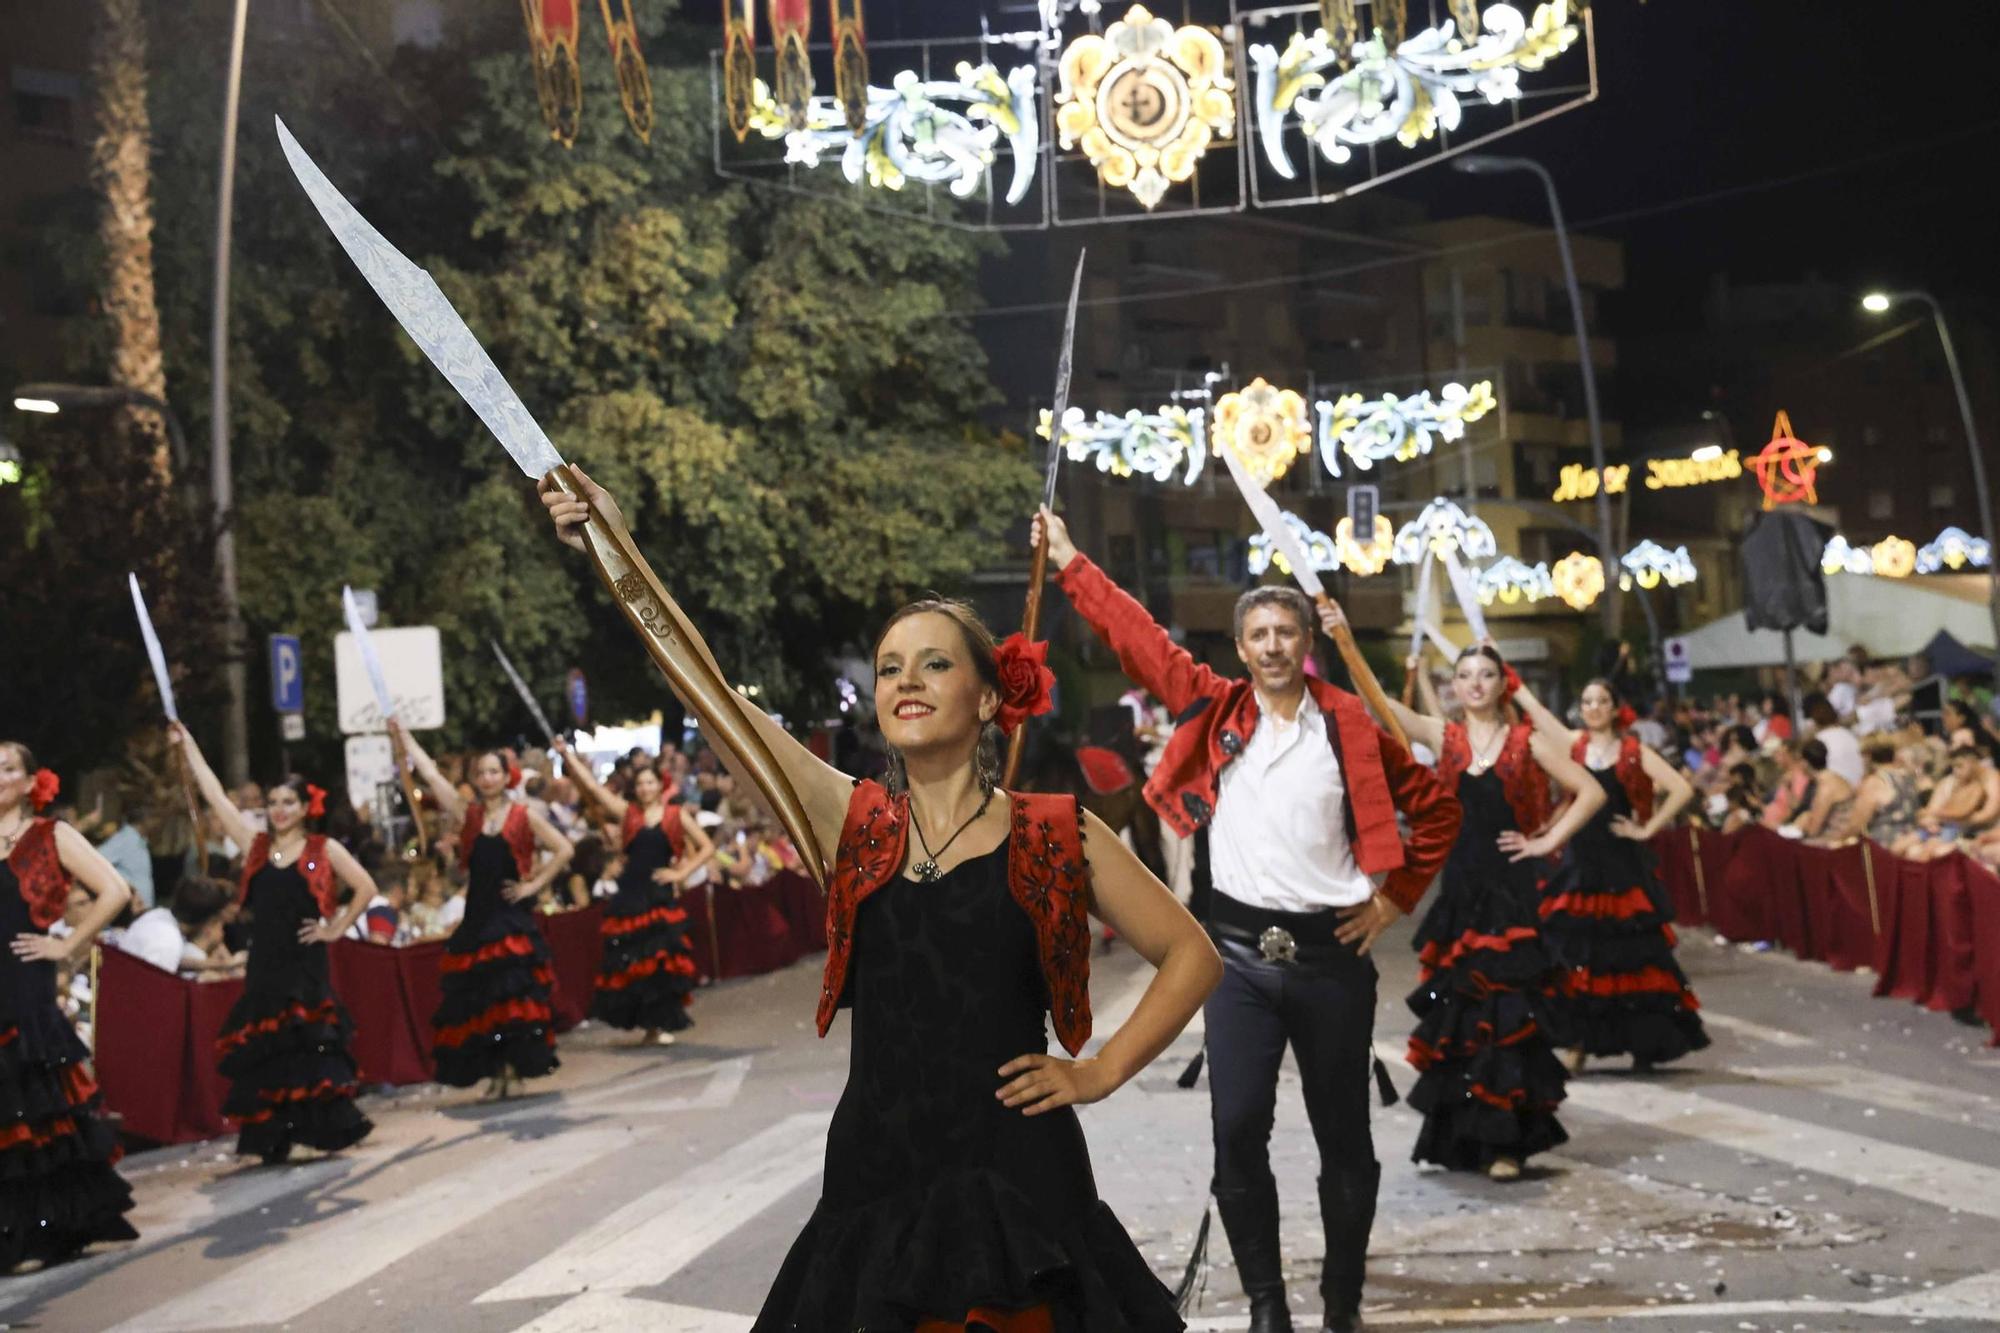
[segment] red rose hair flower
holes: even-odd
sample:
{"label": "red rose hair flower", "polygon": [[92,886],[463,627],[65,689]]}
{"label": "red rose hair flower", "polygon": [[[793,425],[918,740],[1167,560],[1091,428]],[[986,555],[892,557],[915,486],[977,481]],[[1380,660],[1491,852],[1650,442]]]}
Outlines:
{"label": "red rose hair flower", "polygon": [[1510,665],[1505,665],[1503,669],[1503,681],[1502,698],[1510,701],[1514,695],[1523,686],[1523,681],[1517,670]]}
{"label": "red rose hair flower", "polygon": [[1000,642],[996,649],[996,665],[1000,682],[1000,707],[993,721],[1003,733],[1010,733],[1028,718],[1045,714],[1053,707],[1052,692],[1056,677],[1046,665],[1047,641],[1028,642],[1018,631]]}
{"label": "red rose hair flower", "polygon": [[1620,704],[1616,711],[1614,718],[1616,728],[1621,731],[1628,729],[1636,722],[1638,715],[1630,704]]}
{"label": "red rose hair flower", "polygon": [[327,792],[322,788],[309,782],[306,787],[307,802],[305,815],[309,818],[321,818],[325,813]]}
{"label": "red rose hair flower", "polygon": [[38,812],[47,807],[59,793],[61,788],[60,778],[53,770],[41,768],[35,772],[29,794],[29,800],[32,808]]}
{"label": "red rose hair flower", "polygon": [[507,786],[510,790],[519,786],[522,780],[523,772],[519,764],[509,757],[506,763],[506,770]]}

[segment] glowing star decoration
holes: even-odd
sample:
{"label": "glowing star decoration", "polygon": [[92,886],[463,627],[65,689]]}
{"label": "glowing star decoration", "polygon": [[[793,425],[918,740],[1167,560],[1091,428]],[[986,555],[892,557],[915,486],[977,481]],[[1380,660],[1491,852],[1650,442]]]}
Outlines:
{"label": "glowing star decoration", "polygon": [[1371,539],[1364,543],[1355,539],[1353,521],[1343,516],[1337,523],[1334,538],[1336,553],[1342,565],[1356,575],[1367,576],[1380,573],[1389,563],[1394,548],[1395,528],[1385,516],[1377,513]]}
{"label": "glowing star decoration", "polygon": [[[1039,156],[1041,119],[1034,66],[1017,66],[1003,77],[994,65],[959,63],[954,80],[924,80],[911,70],[898,72],[891,88],[869,87],[864,127],[858,134],[848,130],[845,109],[836,97],[815,96],[807,104],[804,128],[793,128],[787,113],[760,80],[755,85],[749,125],[765,138],[785,140],[787,162],[814,168],[836,153],[848,182],[899,191],[907,181],[945,185],[959,199],[975,195],[996,160],[999,141],[1004,136],[1014,156],[1006,202],[1017,203],[1028,193]],[[952,110],[946,103],[964,104],[964,111]]]}
{"label": "glowing star decoration", "polygon": [[[1340,561],[1335,540],[1312,528],[1305,521],[1288,511],[1281,511],[1288,527],[1292,530],[1316,571],[1330,572],[1340,567]],[[1275,549],[1268,534],[1260,532],[1250,537],[1246,563],[1249,573],[1260,576],[1274,563],[1281,573],[1289,576],[1293,574],[1291,565],[1282,552]]]}
{"label": "glowing star decoration", "polygon": [[1969,567],[1984,568],[1991,563],[1991,545],[1984,539],[1974,537],[1957,527],[1947,527],[1932,542],[1916,551],[1914,565],[1917,572],[1926,574]]}
{"label": "glowing star decoration", "polygon": [[[1168,405],[1151,414],[1134,409],[1122,415],[1100,412],[1088,419],[1082,408],[1070,407],[1065,414],[1062,439],[1066,456],[1073,462],[1094,464],[1099,471],[1122,478],[1140,474],[1165,483],[1184,465],[1186,485],[1195,482],[1208,458],[1205,411]],[[1048,409],[1042,409],[1036,434],[1047,440],[1050,426]]]}
{"label": "glowing star decoration", "polygon": [[1393,544],[1392,559],[1399,565],[1416,564],[1426,550],[1440,557],[1455,551],[1469,561],[1489,559],[1497,555],[1497,544],[1491,528],[1482,520],[1465,512],[1459,505],[1443,496],[1430,502],[1418,516],[1397,532]]}
{"label": "glowing star decoration", "polygon": [[1764,496],[1763,509],[1769,510],[1783,504],[1800,502],[1816,504],[1816,472],[1821,460],[1821,450],[1794,437],[1787,412],[1778,411],[1772,439],[1748,464],[1755,474]]}
{"label": "glowing star decoration", "polygon": [[1551,579],[1557,596],[1573,609],[1580,610],[1588,609],[1603,592],[1606,586],[1603,566],[1598,557],[1580,552],[1572,552],[1556,563],[1551,572]]}
{"label": "glowing star decoration", "polygon": [[1640,588],[1651,589],[1664,582],[1668,587],[1679,587],[1696,581],[1697,573],[1692,557],[1685,545],[1670,550],[1649,539],[1644,540],[1620,558],[1621,573],[1620,577],[1621,587],[1629,587],[1634,580]]}
{"label": "glowing star decoration", "polygon": [[1545,562],[1530,566],[1513,556],[1505,556],[1477,571],[1475,586],[1478,598],[1482,605],[1491,606],[1497,602],[1508,605],[1537,601],[1556,595],[1551,573]]}
{"label": "glowing star decoration", "polygon": [[[1439,127],[1455,132],[1463,119],[1462,98],[1470,94],[1493,106],[1521,98],[1520,72],[1537,70],[1569,48],[1580,35],[1567,0],[1537,5],[1531,20],[1511,5],[1497,4],[1484,11],[1484,32],[1460,40],[1451,21],[1401,40],[1381,27],[1348,43],[1343,35],[1319,27],[1311,33],[1295,32],[1282,55],[1271,44],[1252,45],[1247,53],[1254,73],[1254,109],[1263,155],[1275,173],[1289,181],[1297,176],[1283,137],[1294,121],[1324,158],[1337,166],[1351,161],[1356,147],[1371,147],[1393,138],[1409,149],[1434,137]],[[1329,82],[1326,71],[1338,66],[1343,70]]]}
{"label": "glowing star decoration", "polygon": [[1295,457],[1307,452],[1312,441],[1305,399],[1295,391],[1275,388],[1260,377],[1241,390],[1223,395],[1215,404],[1214,423],[1215,448],[1230,450],[1261,486],[1285,474]]}
{"label": "glowing star decoration", "polygon": [[1491,382],[1483,380],[1469,387],[1456,383],[1446,383],[1435,402],[1427,389],[1405,399],[1390,393],[1370,403],[1357,394],[1346,394],[1335,402],[1317,402],[1319,451],[1323,462],[1334,476],[1341,476],[1340,455],[1344,452],[1357,469],[1366,471],[1379,461],[1405,462],[1430,453],[1434,436],[1450,443],[1463,437],[1466,426],[1481,419],[1496,407]]}
{"label": "glowing star decoration", "polygon": [[1101,34],[1080,35],[1060,56],[1056,126],[1063,148],[1080,147],[1107,187],[1129,190],[1147,210],[1156,206],[1171,184],[1187,181],[1213,139],[1233,136],[1236,118],[1233,81],[1227,74],[1228,60],[1221,42],[1207,28],[1179,27],[1136,4]]}

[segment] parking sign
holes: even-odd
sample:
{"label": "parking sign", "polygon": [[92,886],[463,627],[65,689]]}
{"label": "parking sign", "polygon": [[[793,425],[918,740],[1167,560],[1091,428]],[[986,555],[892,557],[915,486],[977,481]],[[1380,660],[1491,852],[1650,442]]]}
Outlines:
{"label": "parking sign", "polygon": [[297,713],[303,711],[302,654],[297,636],[273,634],[268,639],[272,708],[278,713]]}

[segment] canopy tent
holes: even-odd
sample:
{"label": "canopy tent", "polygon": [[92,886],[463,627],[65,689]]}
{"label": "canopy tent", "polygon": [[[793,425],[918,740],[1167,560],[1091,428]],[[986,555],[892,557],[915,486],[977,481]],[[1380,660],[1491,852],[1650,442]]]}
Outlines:
{"label": "canopy tent", "polygon": [[[1824,636],[1798,630],[1794,635],[1795,658],[1802,663],[1832,659],[1858,644],[1872,657],[1904,656],[1925,651],[1941,635],[1949,637],[1956,647],[1992,648],[1994,627],[1984,604],[1924,588],[1913,581],[1844,574],[1826,578],[1830,622]],[[1686,633],[1689,662],[1697,669],[1773,667],[1784,665],[1784,635],[1774,630],[1749,631],[1741,610]]]}
{"label": "canopy tent", "polygon": [[1994,661],[1990,654],[1982,653],[1965,645],[1947,631],[1941,629],[1920,651],[1935,674],[1951,677],[1967,675],[1986,675],[1992,673]]}

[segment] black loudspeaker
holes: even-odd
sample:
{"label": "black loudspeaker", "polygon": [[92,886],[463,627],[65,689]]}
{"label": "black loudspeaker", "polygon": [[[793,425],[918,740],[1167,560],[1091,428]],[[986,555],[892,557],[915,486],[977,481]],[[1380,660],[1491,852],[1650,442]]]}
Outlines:
{"label": "black loudspeaker", "polygon": [[1800,510],[1780,509],[1761,513],[1744,538],[1741,549],[1746,595],[1745,613],[1747,628],[1779,630],[1803,629],[1823,635],[1828,627],[1828,609],[1824,576],[1820,562],[1832,530]]}

